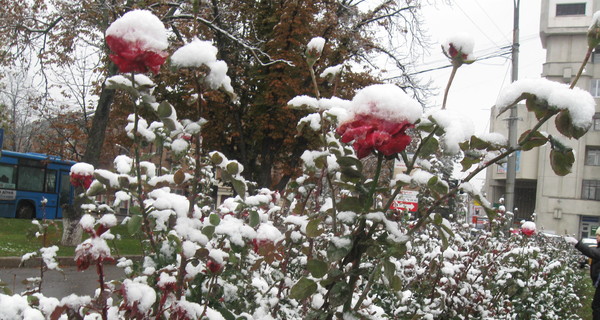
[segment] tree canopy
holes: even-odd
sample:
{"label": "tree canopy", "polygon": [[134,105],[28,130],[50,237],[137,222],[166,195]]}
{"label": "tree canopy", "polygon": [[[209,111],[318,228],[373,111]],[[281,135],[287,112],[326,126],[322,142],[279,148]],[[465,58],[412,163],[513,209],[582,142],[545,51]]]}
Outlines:
{"label": "tree canopy", "polygon": [[[195,38],[212,41],[219,50],[218,57],[228,64],[228,71],[237,99],[232,99],[225,94],[213,91],[204,83],[200,82],[199,71],[174,71],[164,67],[158,75],[161,85],[156,89],[157,95],[179,102],[175,106],[178,113],[191,119],[202,117],[209,121],[203,132],[204,146],[208,149],[221,150],[228,158],[237,159],[247,168],[247,175],[261,186],[282,188],[293,173],[301,154],[311,143],[309,139],[297,137],[296,123],[305,113],[287,108],[287,102],[298,94],[315,95],[304,53],[310,39],[317,36],[326,39],[325,49],[315,67],[318,73],[328,67],[343,64],[344,70],[338,80],[317,77],[322,96],[350,97],[356,88],[380,81],[381,69],[375,60],[382,55],[403,71],[411,62],[411,53],[427,39],[420,29],[419,1],[306,0],[268,1],[102,1],[38,0],[15,4],[0,0],[7,10],[0,14],[0,41],[3,45],[0,57],[4,66],[14,65],[23,59],[35,60],[36,76],[44,80],[40,89],[45,95],[40,104],[49,109],[52,81],[57,78],[50,73],[50,66],[71,67],[82,59],[94,59],[99,62],[89,69],[90,73],[101,74],[100,78],[89,77],[90,83],[95,89],[86,91],[87,98],[96,105],[91,109],[85,97],[78,104],[83,107],[79,113],[85,120],[71,123],[80,126],[63,135],[66,140],[87,138],[87,144],[68,142],[62,145],[77,146],[72,153],[84,162],[97,163],[101,153],[118,154],[120,147],[107,144],[104,135],[110,119],[118,115],[127,115],[128,102],[115,97],[115,92],[104,88],[103,79],[118,72],[110,61],[103,37],[104,31],[110,23],[125,12],[137,8],[151,9],[165,24],[171,32],[172,40],[171,52]],[[423,98],[422,87],[407,75],[396,80],[397,84],[418,98]],[[93,53],[83,58],[78,53],[85,48],[92,48]],[[111,105],[125,110],[111,114]],[[49,125],[58,135],[62,129]],[[202,91],[200,98],[193,94]]]}

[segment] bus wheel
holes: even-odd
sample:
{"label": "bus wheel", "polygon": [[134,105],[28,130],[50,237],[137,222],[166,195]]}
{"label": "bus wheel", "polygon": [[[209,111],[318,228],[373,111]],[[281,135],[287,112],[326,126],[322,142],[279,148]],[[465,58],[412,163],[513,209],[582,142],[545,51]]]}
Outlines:
{"label": "bus wheel", "polygon": [[18,208],[16,214],[17,212],[17,218],[22,219],[33,219],[35,214],[35,208],[29,203],[21,203]]}

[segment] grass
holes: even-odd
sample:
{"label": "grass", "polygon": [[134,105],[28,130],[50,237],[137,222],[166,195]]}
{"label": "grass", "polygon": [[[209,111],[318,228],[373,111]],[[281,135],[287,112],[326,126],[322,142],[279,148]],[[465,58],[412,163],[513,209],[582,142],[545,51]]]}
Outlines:
{"label": "grass", "polygon": [[592,311],[591,306],[595,291],[589,276],[589,268],[585,268],[580,271],[584,274],[583,279],[577,285],[577,293],[580,297],[581,307],[577,310],[577,314],[582,320],[592,319]]}
{"label": "grass", "polygon": [[[42,237],[35,237],[38,228],[32,224],[30,220],[5,218],[0,218],[0,257],[8,257],[15,256],[20,257],[27,253],[39,250],[44,245]],[[141,254],[141,246],[139,240],[128,233],[126,226],[119,225],[111,229],[111,232],[116,235],[120,235],[120,239],[118,239],[108,241],[114,256],[123,255],[137,255]],[[73,256],[75,248],[62,246],[60,244],[62,233],[62,221],[55,219],[48,229],[45,246],[57,245],[59,247],[58,256]],[[88,237],[85,233],[84,239]]]}

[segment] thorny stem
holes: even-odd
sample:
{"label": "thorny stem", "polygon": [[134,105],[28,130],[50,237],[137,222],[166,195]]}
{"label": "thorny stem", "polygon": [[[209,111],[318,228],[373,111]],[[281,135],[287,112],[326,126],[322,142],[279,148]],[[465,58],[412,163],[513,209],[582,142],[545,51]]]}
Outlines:
{"label": "thorny stem", "polygon": [[594,49],[593,47],[588,47],[585,57],[576,76],[570,86],[571,89],[573,89],[578,81],[583,72],[583,71],[589,60]]}
{"label": "thorny stem", "polygon": [[[553,111],[547,113],[530,131],[515,147],[508,147],[504,152],[492,159],[486,163],[480,166],[469,174],[463,181],[470,181],[474,177],[480,172],[490,166],[496,163],[502,159],[521,149],[523,145],[529,141],[529,140],[542,125],[559,111]],[[426,212],[427,214],[418,221],[414,228],[409,231],[409,234],[413,233],[419,227],[423,224],[425,220],[428,216],[437,207],[458,191],[460,185],[457,185],[451,189],[451,190],[431,205]]]}
{"label": "thorny stem", "polygon": [[103,260],[99,260],[96,265],[100,286],[100,292],[99,297],[102,304],[102,308],[101,312],[103,320],[107,320],[108,318],[108,306],[105,293],[106,287],[104,279],[104,275]]}
{"label": "thorny stem", "polygon": [[449,93],[450,88],[457,71],[459,67],[459,65],[453,63],[453,68],[451,72],[450,77],[447,84],[444,94],[442,106],[442,110],[444,110],[446,107],[447,98]]}
{"label": "thorny stem", "polygon": [[[150,224],[148,218],[148,214],[145,209],[144,204],[142,183],[141,174],[141,168],[140,164],[141,160],[139,144],[138,124],[139,120],[139,112],[137,102],[135,99],[133,104],[134,114],[134,125],[133,129],[134,149],[134,160],[135,164],[137,184],[137,196],[136,196],[140,206],[143,220],[142,226],[144,231],[147,235],[154,250],[154,252],[158,252],[158,248],[154,240],[152,233],[150,229]],[[132,87],[135,89],[135,75],[132,71],[131,76]]]}
{"label": "thorny stem", "polygon": [[380,273],[381,265],[381,259],[376,265],[371,273],[368,278],[367,283],[361,295],[357,301],[353,309],[354,311],[358,311],[364,300],[369,292],[376,275]]}
{"label": "thorny stem", "polygon": [[319,91],[315,73],[314,72],[314,68],[313,70],[314,63],[309,63],[309,69],[312,82],[315,92],[315,97],[318,99],[320,99],[320,93]]}

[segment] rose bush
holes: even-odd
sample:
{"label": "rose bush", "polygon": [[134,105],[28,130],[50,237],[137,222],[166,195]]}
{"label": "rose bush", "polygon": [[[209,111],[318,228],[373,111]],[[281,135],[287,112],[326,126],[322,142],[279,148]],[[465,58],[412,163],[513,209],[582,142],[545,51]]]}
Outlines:
{"label": "rose bush", "polygon": [[[93,297],[72,295],[57,300],[38,293],[25,297],[18,294],[0,296],[0,318],[61,319],[455,319],[486,318],[576,319],[571,308],[580,302],[573,285],[583,276],[574,269],[578,256],[561,237],[526,231],[514,234],[507,231],[510,214],[495,209],[468,181],[483,169],[513,153],[517,149],[465,133],[445,110],[423,115],[419,104],[394,85],[373,85],[360,90],[350,102],[335,97],[323,98],[315,87],[316,97],[300,97],[289,102],[290,106],[308,111],[299,125],[299,132],[319,135],[320,147],[304,152],[302,173],[289,183],[284,193],[263,189],[253,191],[253,185],[242,176],[243,166],[219,152],[204,150],[201,144],[202,119],[180,119],[168,101],[158,102],[152,94],[153,81],[141,74],[108,78],[107,85],[136,96],[126,130],[133,143],[132,157],[123,155],[115,159],[115,171],[87,168],[84,172],[94,178],[84,194],[87,209],[100,217],[85,215],[80,224],[92,236],[75,250],[79,268],[96,265],[100,286]],[[130,216],[123,222],[131,233],[142,238],[143,256],[139,262],[113,256],[105,240],[113,238],[114,214],[101,213],[93,198],[101,194],[114,194],[113,212],[122,201],[130,201]],[[472,229],[458,212],[443,216],[440,209],[460,191],[481,203],[491,222],[486,230]],[[190,68],[218,64],[215,47],[195,39],[176,60],[177,67]],[[464,170],[472,170],[465,180],[452,186],[435,170],[436,156],[443,153],[460,154]],[[425,194],[415,215],[389,209],[396,196],[407,187]],[[229,184],[236,194],[216,206],[209,195],[218,183]],[[114,258],[126,274],[126,279],[104,279],[103,263]],[[407,170],[385,179],[382,166],[390,158],[402,159]],[[143,58],[129,61],[122,71],[157,71],[157,65]],[[171,159],[167,168],[143,145],[159,141]],[[231,94],[230,78],[212,76],[211,89],[221,88]],[[367,170],[360,159],[373,153],[375,159],[375,170]],[[542,133],[523,136],[519,147],[529,146],[533,135],[538,142]],[[509,103],[532,98],[529,105],[540,103],[530,91]],[[557,172],[564,172],[569,163],[553,162]],[[145,37],[128,44],[147,49]],[[124,28],[122,39],[140,30]],[[151,122],[142,118],[140,110],[153,117]],[[311,55],[309,66],[313,67],[319,56]],[[320,49],[324,42],[320,39],[312,43]],[[125,26],[133,22],[117,21],[116,25]],[[184,57],[203,58],[193,63]],[[551,117],[542,117],[539,126]]]}

